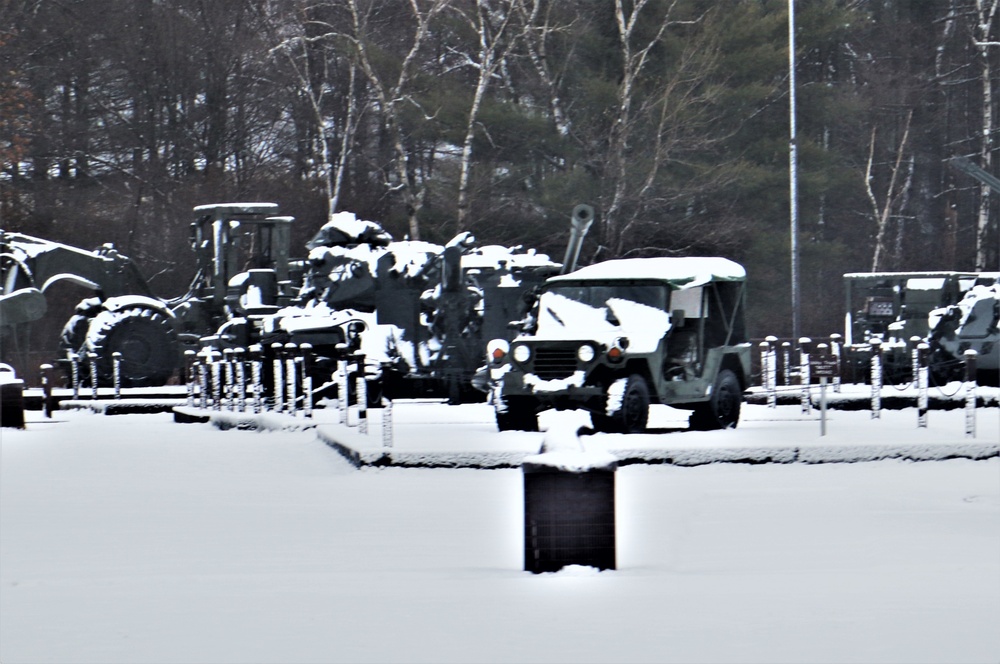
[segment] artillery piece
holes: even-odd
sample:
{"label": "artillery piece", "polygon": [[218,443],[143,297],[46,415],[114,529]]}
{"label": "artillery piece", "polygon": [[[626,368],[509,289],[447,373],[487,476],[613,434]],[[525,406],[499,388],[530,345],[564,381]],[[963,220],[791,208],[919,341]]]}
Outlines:
{"label": "artillery piece", "polygon": [[[513,336],[512,322],[526,317],[538,287],[549,277],[565,270],[564,266],[533,250],[495,246],[477,246],[472,234],[461,233],[444,246],[425,242],[396,241],[374,222],[358,220],[352,213],[338,213],[308,243],[310,254],[305,264],[301,290],[290,307],[262,316],[251,314],[228,321],[207,343],[219,349],[259,345],[266,354],[274,346],[310,344],[314,352],[311,367],[316,385],[326,384],[340,360],[361,356],[365,358],[370,400],[375,403],[383,396],[390,398],[435,397],[458,403],[483,400],[486,396],[472,384],[483,367],[487,340]],[[577,206],[565,266],[573,266],[594,213],[589,206]]]}

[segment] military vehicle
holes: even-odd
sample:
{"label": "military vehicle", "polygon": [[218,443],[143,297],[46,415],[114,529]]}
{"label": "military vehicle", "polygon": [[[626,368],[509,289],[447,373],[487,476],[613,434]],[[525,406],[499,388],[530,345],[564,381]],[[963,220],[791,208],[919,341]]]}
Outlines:
{"label": "military vehicle", "polygon": [[350,213],[337,213],[308,244],[310,250],[299,295],[291,306],[268,315],[233,318],[208,342],[217,347],[245,347],[255,343],[264,347],[309,344],[312,348],[311,368],[316,386],[328,385],[327,392],[335,395],[337,387],[328,380],[342,359],[364,357],[370,403],[377,404],[383,398],[436,397],[453,403],[478,402],[486,397],[472,384],[482,366],[487,340],[497,337],[513,338],[510,322],[523,319],[531,306],[533,294],[548,278],[575,264],[584,237],[594,217],[590,206],[577,206],[572,215],[571,235],[564,265],[550,260],[548,256],[518,247],[478,246],[470,233],[461,233],[444,246],[424,242],[396,241],[376,223],[360,220]]}
{"label": "military vehicle", "polygon": [[846,304],[845,335],[845,379],[855,382],[866,382],[869,377],[871,342],[878,338],[882,354],[884,381],[895,383],[912,381],[912,339],[929,344],[931,377],[938,384],[960,379],[964,370],[964,351],[971,348],[979,353],[978,370],[981,382],[993,384],[999,365],[997,354],[1000,349],[1000,290],[997,273],[940,271],[936,272],[906,272],[850,273],[844,275]]}
{"label": "military vehicle", "polygon": [[695,429],[735,428],[739,418],[742,396],[750,381],[750,347],[745,326],[745,268],[725,258],[641,258],[606,261],[546,280],[531,315],[522,324],[521,333],[511,341],[501,338],[490,341],[487,348],[496,420],[499,430],[538,430],[538,413],[548,408],[588,410],[596,431],[634,433],[646,429],[650,404],[664,404],[692,410],[690,426]]}
{"label": "military vehicle", "polygon": [[[293,266],[288,254],[291,218],[276,216],[277,205],[269,203],[241,203],[199,206],[194,209],[195,219],[191,225],[191,243],[197,257],[197,271],[186,294],[170,300],[155,297],[134,263],[108,243],[94,252],[17,233],[0,233],[0,325],[13,325],[39,319],[46,313],[45,292],[56,282],[67,280],[95,290],[95,296],[81,301],[61,334],[62,365],[69,374],[70,356],[94,353],[98,385],[113,384],[113,353],[121,353],[120,378],[122,386],[153,386],[166,384],[182,364],[183,350],[200,346],[200,338],[216,329],[235,312],[241,311],[240,299],[249,293],[258,299],[258,310],[275,310],[288,303],[295,288]],[[86,380],[91,365],[86,360],[78,367]]]}

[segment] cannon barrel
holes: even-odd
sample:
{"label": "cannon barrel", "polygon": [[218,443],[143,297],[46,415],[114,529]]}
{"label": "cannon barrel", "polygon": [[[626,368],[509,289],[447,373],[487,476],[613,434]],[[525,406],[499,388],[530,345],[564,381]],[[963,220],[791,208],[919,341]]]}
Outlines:
{"label": "cannon barrel", "polygon": [[566,274],[575,270],[584,239],[594,219],[594,210],[591,206],[584,204],[578,204],[572,211],[570,237],[562,267],[561,274]]}

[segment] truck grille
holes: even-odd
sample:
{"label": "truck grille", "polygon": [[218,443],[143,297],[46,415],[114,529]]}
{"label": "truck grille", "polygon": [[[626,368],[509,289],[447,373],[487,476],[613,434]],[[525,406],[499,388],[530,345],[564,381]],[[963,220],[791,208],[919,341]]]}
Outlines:
{"label": "truck grille", "polygon": [[533,373],[544,380],[561,379],[571,376],[577,368],[576,348],[536,348],[536,353],[534,361]]}

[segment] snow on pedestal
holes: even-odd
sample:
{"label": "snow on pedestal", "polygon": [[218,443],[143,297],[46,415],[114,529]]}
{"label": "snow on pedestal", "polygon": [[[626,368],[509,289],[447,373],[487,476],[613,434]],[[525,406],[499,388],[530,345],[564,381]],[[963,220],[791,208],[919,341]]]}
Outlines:
{"label": "snow on pedestal", "polygon": [[554,424],[546,434],[539,454],[526,457],[522,465],[524,485],[524,569],[536,573],[557,571],[567,566],[579,565],[605,569],[616,569],[615,518],[615,472],[618,459],[609,453],[587,451],[579,438],[579,429],[560,420]]}

